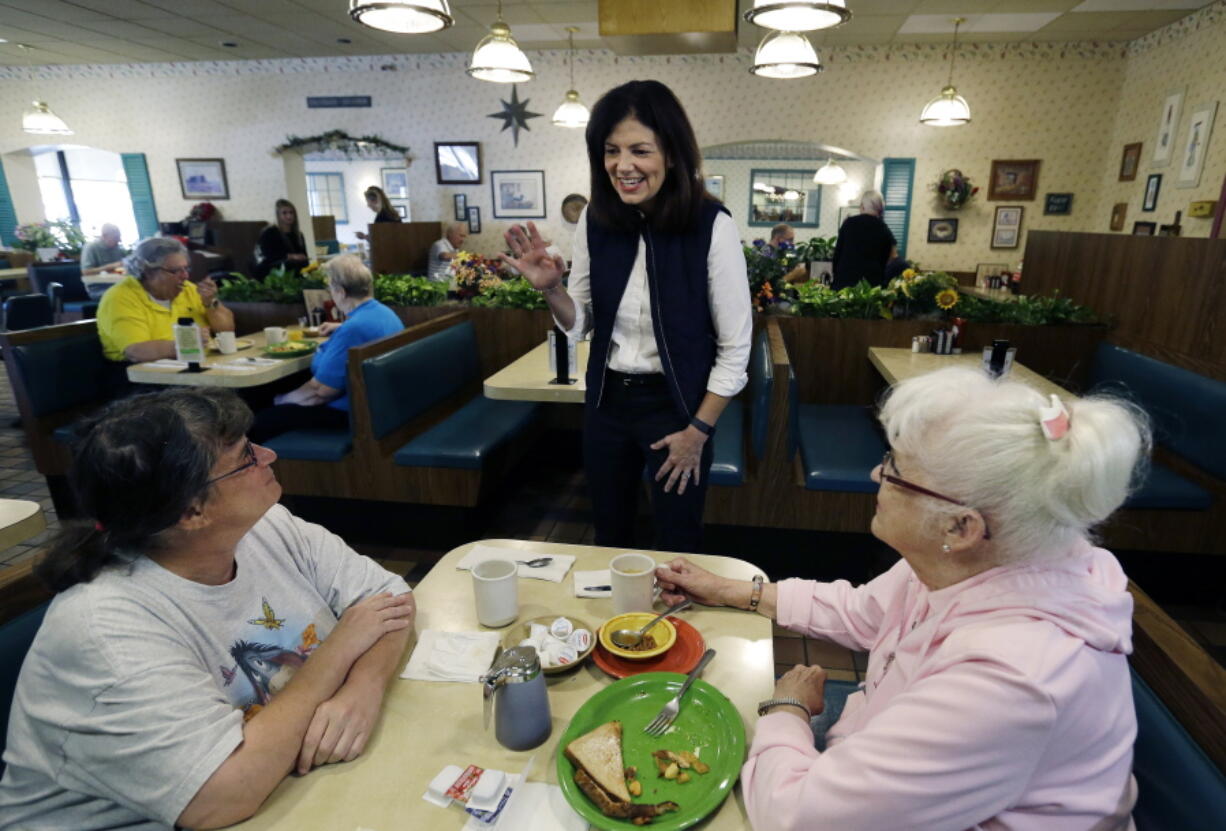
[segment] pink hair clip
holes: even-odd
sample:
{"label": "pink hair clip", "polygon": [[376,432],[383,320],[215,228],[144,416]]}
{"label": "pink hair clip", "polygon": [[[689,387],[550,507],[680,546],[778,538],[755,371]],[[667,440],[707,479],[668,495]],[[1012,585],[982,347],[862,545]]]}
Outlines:
{"label": "pink hair clip", "polygon": [[1050,395],[1051,406],[1040,407],[1038,419],[1041,427],[1046,438],[1053,441],[1063,438],[1069,428],[1069,414],[1062,402],[1056,394]]}

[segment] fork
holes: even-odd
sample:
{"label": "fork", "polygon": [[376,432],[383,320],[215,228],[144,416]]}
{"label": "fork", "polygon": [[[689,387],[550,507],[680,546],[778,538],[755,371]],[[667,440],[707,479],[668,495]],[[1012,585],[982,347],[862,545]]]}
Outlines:
{"label": "fork", "polygon": [[692,683],[716,654],[715,649],[707,649],[700,661],[690,673],[676,695],[668,702],[662,708],[653,720],[644,728],[644,732],[653,736],[661,736],[671,727],[679,713],[681,700]]}

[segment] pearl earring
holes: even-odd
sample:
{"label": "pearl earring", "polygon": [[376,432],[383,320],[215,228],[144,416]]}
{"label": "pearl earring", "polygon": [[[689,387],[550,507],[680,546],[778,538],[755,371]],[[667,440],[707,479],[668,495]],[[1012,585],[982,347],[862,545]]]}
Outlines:
{"label": "pearl earring", "polygon": [[952,549],[948,543],[943,543],[941,547],[944,553],[950,553]]}

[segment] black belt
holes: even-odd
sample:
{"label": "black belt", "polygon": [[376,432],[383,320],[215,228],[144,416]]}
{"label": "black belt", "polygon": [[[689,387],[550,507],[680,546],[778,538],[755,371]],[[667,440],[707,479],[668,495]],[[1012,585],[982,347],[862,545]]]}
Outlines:
{"label": "black belt", "polygon": [[663,373],[641,373],[629,374],[607,369],[609,383],[618,384],[628,387],[664,387],[666,380]]}

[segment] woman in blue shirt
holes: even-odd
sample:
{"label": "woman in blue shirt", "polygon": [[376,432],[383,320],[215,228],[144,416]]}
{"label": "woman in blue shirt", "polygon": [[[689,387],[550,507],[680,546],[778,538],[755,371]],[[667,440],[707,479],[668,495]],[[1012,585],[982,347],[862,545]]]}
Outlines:
{"label": "woman in blue shirt", "polygon": [[328,276],[328,285],[334,304],[347,315],[344,324],[324,323],[320,332],[331,337],[319,347],[311,366],[312,377],[300,387],[275,398],[273,406],[258,413],[248,435],[251,441],[258,444],[290,430],[312,428],[347,428],[349,421],[349,397],[347,393],[347,353],[349,349],[401,331],[404,325],[393,311],[373,298],[373,279],[371,273],[356,255],[343,255],[332,260],[323,268]]}

